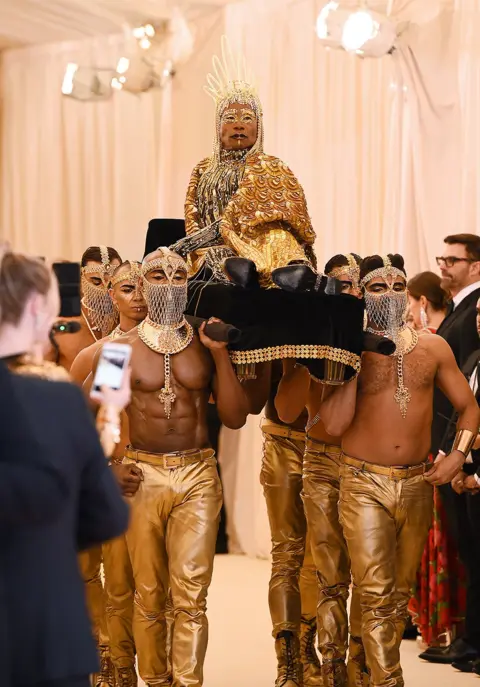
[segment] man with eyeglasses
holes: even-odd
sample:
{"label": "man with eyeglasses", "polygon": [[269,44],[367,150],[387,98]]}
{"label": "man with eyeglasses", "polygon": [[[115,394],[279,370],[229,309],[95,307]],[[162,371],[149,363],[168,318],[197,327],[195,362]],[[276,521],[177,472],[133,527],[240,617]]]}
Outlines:
{"label": "man with eyeglasses", "polygon": [[[450,344],[459,368],[464,369],[468,360],[479,347],[476,319],[476,308],[480,295],[480,236],[472,234],[459,234],[446,237],[442,256],[437,258],[444,288],[450,292],[452,299],[447,316],[436,332]],[[453,484],[439,487],[446,512],[450,531],[456,542],[461,559],[467,571],[467,598],[465,636],[456,638],[447,649],[430,648],[419,656],[429,662],[470,666],[469,662],[480,656],[480,546],[477,551],[474,544],[480,520],[480,498],[474,498],[468,493],[456,493]],[[432,455],[441,455],[450,453],[452,440],[449,424],[453,411],[451,404],[437,387],[434,396],[434,414],[432,426]]]}

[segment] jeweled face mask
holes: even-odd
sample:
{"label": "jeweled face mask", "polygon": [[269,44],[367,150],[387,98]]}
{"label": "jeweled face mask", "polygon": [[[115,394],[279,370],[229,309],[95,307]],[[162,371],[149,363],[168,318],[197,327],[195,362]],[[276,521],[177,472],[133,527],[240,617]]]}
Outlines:
{"label": "jeweled face mask", "polygon": [[[162,257],[143,263],[142,267],[144,296],[147,303],[149,318],[157,324],[165,326],[179,326],[183,321],[187,303],[187,265],[181,257],[166,249],[162,249]],[[146,278],[150,274],[150,280]]]}
{"label": "jeweled face mask", "polygon": [[[368,273],[360,283],[364,287],[375,278],[382,278],[385,282],[386,291],[375,293],[365,289],[364,297],[369,326],[366,328],[370,331],[382,334],[394,340],[397,338],[399,332],[405,325],[405,315],[408,304],[408,297],[405,283],[406,277],[402,271],[392,266],[389,258],[384,258],[385,266]],[[398,290],[398,277],[401,277],[404,286],[403,290]]]}
{"label": "jeweled face mask", "polygon": [[[116,325],[118,320],[118,315],[108,292],[108,288],[112,269],[110,263],[106,247],[101,246],[102,264],[83,267],[81,277],[82,299],[82,304],[85,310],[89,323],[93,330],[99,332],[102,337],[110,333]],[[88,277],[97,277],[98,284],[92,283]]]}

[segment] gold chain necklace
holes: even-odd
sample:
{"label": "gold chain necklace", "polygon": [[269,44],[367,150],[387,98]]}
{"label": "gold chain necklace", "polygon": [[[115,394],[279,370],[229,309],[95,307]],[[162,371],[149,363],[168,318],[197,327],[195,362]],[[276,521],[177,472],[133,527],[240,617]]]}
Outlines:
{"label": "gold chain necklace", "polygon": [[109,340],[114,340],[122,336],[126,333],[121,329],[120,325],[116,325],[118,326],[108,335]]}
{"label": "gold chain necklace", "polygon": [[408,406],[411,400],[411,395],[409,390],[404,383],[404,357],[414,350],[418,342],[419,338],[418,333],[414,330],[406,327],[403,331],[410,331],[410,341],[407,345],[400,333],[396,340],[397,349],[393,355],[397,357],[397,373],[398,383],[394,397],[395,401],[399,406],[403,418],[406,418]]}
{"label": "gold chain necklace", "polygon": [[176,399],[176,395],[171,387],[171,365],[170,356],[178,353],[187,348],[193,338],[193,329],[184,318],[178,326],[166,325],[159,325],[153,322],[147,317],[138,327],[137,329],[140,340],[152,350],[156,352],[164,355],[164,374],[165,378],[164,385],[158,397],[163,404],[166,417],[170,420],[172,407]]}

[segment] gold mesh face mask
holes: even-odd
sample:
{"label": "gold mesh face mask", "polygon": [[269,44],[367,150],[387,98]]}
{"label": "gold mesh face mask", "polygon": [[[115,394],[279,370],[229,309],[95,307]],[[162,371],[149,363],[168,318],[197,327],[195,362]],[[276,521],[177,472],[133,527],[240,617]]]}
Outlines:
{"label": "gold mesh face mask", "polygon": [[[373,333],[383,335],[393,340],[396,345],[396,352],[392,355],[396,356],[397,382],[394,398],[399,407],[402,417],[406,417],[408,406],[411,400],[411,395],[404,383],[404,357],[414,349],[418,342],[418,334],[406,326],[405,317],[408,304],[408,293],[406,289],[400,293],[394,290],[395,279],[399,277],[406,281],[406,275],[400,270],[392,266],[389,257],[383,257],[384,267],[376,269],[365,275],[361,282],[364,292],[366,308],[370,325],[366,330]],[[381,277],[386,281],[387,291],[383,293],[371,293],[366,288],[367,283],[374,279]],[[408,338],[404,334],[408,332]]]}
{"label": "gold mesh face mask", "polygon": [[[405,326],[405,316],[408,304],[408,295],[406,290],[399,292],[394,290],[395,280],[399,277],[406,281],[405,273],[391,265],[391,260],[387,256],[383,258],[384,267],[376,269],[366,275],[361,281],[361,285],[364,289],[365,304],[370,326],[366,327],[368,331],[386,336],[396,341],[399,333]],[[381,278],[385,280],[387,289],[385,293],[370,293],[366,287],[367,283],[376,278]]]}
{"label": "gold mesh face mask", "polygon": [[[89,324],[92,330],[99,333],[101,338],[109,334],[115,327],[118,322],[118,315],[108,291],[112,269],[108,254],[108,249],[104,246],[100,246],[100,250],[102,263],[98,265],[94,265],[83,267],[81,271],[82,305],[85,309]],[[88,278],[89,275],[93,275],[101,279],[101,284],[97,285],[93,284]]]}
{"label": "gold mesh face mask", "polygon": [[[164,407],[164,411],[167,418],[171,417],[172,408],[176,398],[171,382],[171,355],[179,353],[189,346],[193,338],[193,329],[186,321],[184,315],[187,304],[187,265],[181,257],[166,248],[161,248],[162,256],[151,261],[143,263],[142,268],[144,296],[148,307],[148,317],[139,326],[137,331],[140,339],[152,350],[164,355],[164,385],[158,397]],[[145,276],[156,270],[164,272],[165,277],[163,283],[156,284],[148,281]],[[184,284],[175,284],[175,276],[180,269],[184,275]]]}
{"label": "gold mesh face mask", "polygon": [[[184,319],[184,314],[187,304],[187,264],[181,257],[167,249],[162,248],[162,257],[148,262],[144,262],[142,268],[144,297],[147,303],[149,318],[157,324],[164,326],[178,326]],[[147,280],[146,276],[154,271],[162,271],[165,275],[165,281],[161,283],[153,283]],[[185,275],[184,284],[175,283],[175,276],[179,270]]]}

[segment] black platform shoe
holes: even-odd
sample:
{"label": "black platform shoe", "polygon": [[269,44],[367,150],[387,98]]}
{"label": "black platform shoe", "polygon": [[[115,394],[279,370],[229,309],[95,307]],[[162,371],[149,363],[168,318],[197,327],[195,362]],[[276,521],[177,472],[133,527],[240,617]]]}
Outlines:
{"label": "black platform shoe", "polygon": [[230,257],[225,260],[224,267],[225,272],[233,283],[244,288],[259,288],[259,281],[257,269],[255,264],[253,261],[246,258],[236,257]]}
{"label": "black platform shoe", "polygon": [[338,295],[342,293],[343,286],[341,282],[333,278],[323,275],[315,273],[309,265],[303,264],[292,264],[285,267],[278,268],[272,272],[272,280],[277,286],[283,290],[291,292],[315,291],[329,295]]}
{"label": "black platform shoe", "polygon": [[293,292],[314,290],[317,282],[317,275],[309,265],[305,264],[293,264],[275,269],[272,273],[272,281],[280,288],[286,291]]}

